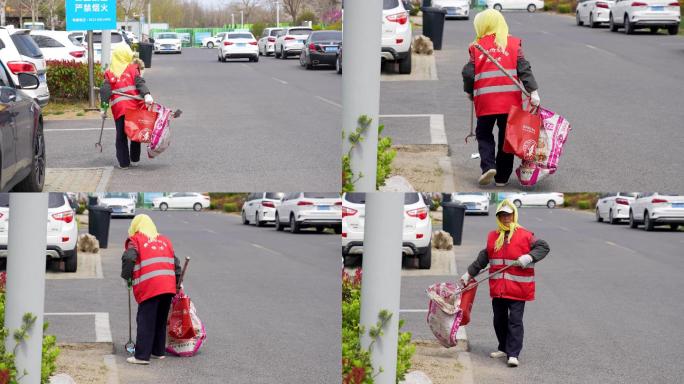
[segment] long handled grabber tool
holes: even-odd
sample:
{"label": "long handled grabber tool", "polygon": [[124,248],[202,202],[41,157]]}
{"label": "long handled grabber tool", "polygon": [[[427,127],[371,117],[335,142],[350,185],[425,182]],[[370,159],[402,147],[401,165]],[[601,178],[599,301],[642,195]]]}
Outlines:
{"label": "long handled grabber tool", "polygon": [[476,137],[475,133],[474,132],[474,101],[471,100],[471,105],[470,124],[470,132],[465,138],[465,142],[467,145],[469,137]]}
{"label": "long handled grabber tool", "polygon": [[128,341],[125,345],[126,351],[132,356],[135,352],[135,344],[132,339],[132,317],[131,300],[132,282],[129,278],[128,283],[128,300],[129,322],[129,337]]}
{"label": "long handled grabber tool", "polygon": [[177,285],[176,287],[177,291],[181,289],[181,285],[183,281],[190,259],[190,257],[186,257],[185,260],[184,264],[182,268],[181,274],[179,280],[177,281]]}

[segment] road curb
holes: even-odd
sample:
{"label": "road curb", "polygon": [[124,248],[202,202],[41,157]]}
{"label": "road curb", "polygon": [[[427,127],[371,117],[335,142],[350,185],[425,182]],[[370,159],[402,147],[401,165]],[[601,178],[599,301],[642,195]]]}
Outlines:
{"label": "road curb", "polygon": [[107,384],[120,384],[118,373],[118,369],[115,358],[114,354],[104,355],[103,361],[104,359],[104,364],[107,368]]}

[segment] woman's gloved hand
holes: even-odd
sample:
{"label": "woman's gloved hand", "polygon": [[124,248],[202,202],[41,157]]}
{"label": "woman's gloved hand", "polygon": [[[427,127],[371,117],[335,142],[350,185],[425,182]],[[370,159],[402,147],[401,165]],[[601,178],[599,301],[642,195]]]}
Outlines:
{"label": "woman's gloved hand", "polygon": [[463,274],[460,281],[461,287],[465,287],[470,279],[471,279],[471,277],[468,272],[467,272]]}
{"label": "woman's gloved hand", "polygon": [[144,96],[144,102],[149,106],[151,106],[154,102],[154,100],[152,96],[149,93]]}
{"label": "woman's gloved hand", "polygon": [[533,106],[538,107],[540,104],[540,97],[537,90],[531,92],[530,97],[531,98],[530,102]]}
{"label": "woman's gloved hand", "polygon": [[533,262],[533,257],[528,254],[527,254],[519,257],[516,262],[516,265],[521,267],[524,268],[528,266],[529,264]]}

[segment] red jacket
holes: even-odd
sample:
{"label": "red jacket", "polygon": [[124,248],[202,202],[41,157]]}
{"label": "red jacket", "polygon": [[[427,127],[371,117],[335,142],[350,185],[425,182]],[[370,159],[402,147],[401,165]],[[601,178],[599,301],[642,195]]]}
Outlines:
{"label": "red jacket", "polygon": [[[492,298],[504,298],[516,300],[529,301],[533,301],[535,296],[534,263],[525,268],[515,266],[493,277],[489,280],[490,286],[490,294]],[[534,234],[523,228],[517,228],[512,237],[506,241],[500,250],[496,251],[494,249],[495,243],[498,237],[497,231],[490,232],[488,236],[487,247],[490,267],[489,271],[490,275],[515,261],[521,256],[529,253],[531,249],[531,245],[535,242]]]}
{"label": "red jacket", "polygon": [[[135,78],[140,75],[138,66],[134,64],[129,64],[122,74],[117,78],[111,71],[107,70],[104,75],[105,79],[110,85],[112,91],[116,91],[128,94],[134,96],[140,96],[140,92],[136,88]],[[125,114],[126,110],[131,109],[138,109],[142,108],[143,102],[138,100],[134,100],[123,96],[112,94],[110,101],[112,112],[114,119],[118,119]]]}
{"label": "red jacket", "polygon": [[155,240],[151,240],[143,234],[138,233],[126,240],[125,248],[135,247],[138,254],[133,273],[133,291],[136,301],[140,303],[150,298],[163,294],[176,294],[175,262],[174,251],[171,242],[166,237],[159,235]]}
{"label": "red jacket", "polygon": [[[471,45],[469,48],[470,56],[473,60],[475,69],[473,97],[477,116],[500,114],[507,114],[513,105],[522,107],[522,94],[519,88],[493,63],[477,48]],[[502,52],[495,44],[495,35],[488,35],[479,40],[480,46],[489,52],[492,57],[498,60],[501,65],[517,80],[517,62],[521,40],[509,35],[506,51]]]}

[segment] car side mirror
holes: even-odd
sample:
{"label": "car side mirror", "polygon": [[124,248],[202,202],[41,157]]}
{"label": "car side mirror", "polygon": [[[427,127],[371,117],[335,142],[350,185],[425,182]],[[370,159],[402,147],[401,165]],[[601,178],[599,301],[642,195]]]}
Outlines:
{"label": "car side mirror", "polygon": [[39,80],[37,76],[32,74],[26,73],[19,73],[18,75],[19,85],[21,89],[37,89],[39,85]]}
{"label": "car side mirror", "polygon": [[14,88],[8,87],[2,87],[0,90],[0,102],[5,104],[16,101],[16,92]]}

